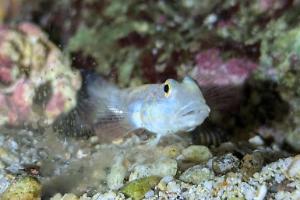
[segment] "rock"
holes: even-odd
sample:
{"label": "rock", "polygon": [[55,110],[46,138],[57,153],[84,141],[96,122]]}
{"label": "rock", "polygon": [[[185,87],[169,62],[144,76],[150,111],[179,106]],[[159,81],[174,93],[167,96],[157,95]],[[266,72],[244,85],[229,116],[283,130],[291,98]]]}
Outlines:
{"label": "rock", "polygon": [[3,174],[1,170],[0,173],[0,197],[1,195],[10,185],[12,181],[13,178],[14,180],[14,177],[4,176],[4,172]]}
{"label": "rock", "polygon": [[154,191],[153,190],[149,190],[145,195],[145,198],[149,198],[154,197]]}
{"label": "rock", "polygon": [[198,82],[202,86],[209,86],[214,85],[218,86],[239,85],[243,85],[246,79],[250,77],[251,73],[259,66],[257,64],[246,58],[232,58],[225,61],[222,58],[220,49],[213,48],[198,53],[195,59],[197,64],[193,72],[193,76]]}
{"label": "rock", "polygon": [[62,196],[59,192],[58,194],[55,194],[52,198],[51,196],[50,200],[61,200]]}
{"label": "rock", "polygon": [[153,163],[149,164],[142,164],[135,166],[134,170],[131,173],[129,177],[129,181],[130,181],[144,177],[151,176],[158,176],[162,177],[167,176],[173,176],[176,174],[177,170],[177,163],[174,159],[166,158],[162,158],[157,160]]}
{"label": "rock", "polygon": [[168,176],[172,176],[176,175],[177,169],[177,162],[175,160],[167,158],[163,158],[156,161],[152,167],[153,171],[153,173],[161,177]]}
{"label": "rock", "polygon": [[41,197],[41,191],[42,187],[40,183],[34,178],[30,177],[23,177],[19,179],[18,179],[10,185],[8,189],[4,192],[1,199],[4,200],[39,200]]}
{"label": "rock", "polygon": [[263,166],[264,162],[264,159],[263,154],[262,156],[260,152],[255,152],[252,154],[246,154],[243,158],[241,166],[241,171],[243,175],[243,179],[246,180],[247,180],[255,173],[261,170]]}
{"label": "rock", "polygon": [[80,200],[123,200],[127,199],[124,194],[120,193],[121,192],[117,193],[113,192],[114,191],[110,191],[103,194],[99,193],[97,193],[91,197],[87,197],[91,195],[84,194],[84,195],[80,197]]}
{"label": "rock", "polygon": [[292,161],[292,162],[288,168],[287,172],[290,177],[298,177],[296,178],[300,179],[300,155],[298,155],[294,157]]}
{"label": "rock", "polygon": [[156,176],[149,176],[151,177],[147,177],[132,181],[133,182],[130,182],[125,186],[120,191],[129,197],[130,197],[134,200],[138,200],[143,198],[147,192],[151,190],[151,188],[158,184],[161,178]]}
{"label": "rock", "polygon": [[225,174],[228,172],[236,171],[238,168],[240,164],[240,162],[238,158],[234,156],[230,153],[231,154],[226,154],[220,157],[213,159],[212,163],[212,167],[215,173],[220,174]]}
{"label": "rock", "polygon": [[204,181],[207,180],[211,179],[214,177],[214,173],[208,168],[202,165],[198,165],[194,166],[185,171],[179,178],[181,180],[188,183],[199,184]]}
{"label": "rock", "polygon": [[173,177],[169,176],[165,176],[167,177],[162,178],[158,184],[157,183],[157,188],[158,188],[163,191],[167,190],[167,184],[173,180]]}
{"label": "rock", "polygon": [[12,165],[19,162],[18,156],[17,158],[14,154],[13,154],[9,152],[3,148],[0,147],[0,162],[1,160],[4,164],[8,165]]}
{"label": "rock", "polygon": [[257,195],[255,198],[257,200],[264,200],[267,194],[268,190],[266,185],[264,184],[262,185],[258,188]]}
{"label": "rock", "polygon": [[204,162],[208,160],[208,159],[212,157],[212,153],[210,151],[206,146],[198,145],[191,145],[182,151],[182,157],[179,157],[183,160],[192,162],[197,163]]}
{"label": "rock", "polygon": [[259,136],[255,136],[253,137],[248,140],[250,144],[252,144],[256,146],[260,146],[264,145],[264,143],[263,139]]}
{"label": "rock", "polygon": [[75,194],[67,193],[68,194],[64,194],[63,197],[61,194],[57,194],[53,197],[49,199],[51,200],[79,200],[79,199]]}
{"label": "rock", "polygon": [[111,170],[107,177],[107,183],[109,188],[114,190],[118,189],[123,186],[123,182],[125,178],[127,172],[127,168],[124,166],[123,161],[123,157],[119,157],[114,163],[111,168]]}
{"label": "rock", "polygon": [[299,133],[300,127],[297,127],[299,128],[294,131],[290,131],[286,137],[286,141],[292,148],[298,152],[300,152],[300,135]]}
{"label": "rock", "polygon": [[276,110],[280,113],[276,113],[281,119],[281,123],[274,123],[272,128],[275,128],[276,132],[281,133],[278,135],[284,136],[287,144],[297,151],[300,151],[300,131],[299,133],[300,128],[299,124],[300,120],[300,109],[299,105],[300,101],[300,87],[299,89],[300,79],[299,67],[300,61],[300,42],[299,38],[300,34],[300,30],[299,26],[293,26],[291,27],[287,26],[287,22],[282,18],[275,21],[267,28],[268,35],[262,40],[260,50],[261,53],[260,58],[260,67],[256,74],[257,81],[264,80],[270,80],[274,82],[279,86],[276,90],[284,102],[285,101],[288,105],[288,109],[276,105]]}
{"label": "rock", "polygon": [[180,190],[180,185],[174,181],[172,181],[168,183],[167,186],[167,191],[170,192],[175,193],[179,193],[181,189]]}
{"label": "rock", "polygon": [[81,85],[81,80],[79,72],[71,70],[70,65],[62,53],[47,37],[43,31],[33,24],[26,23],[22,23],[15,27],[0,26],[0,31],[0,85],[2,89],[0,93],[0,125],[23,125],[23,123],[35,123],[40,120],[47,124],[51,124],[60,114],[69,112],[76,104],[76,95]]}
{"label": "rock", "polygon": [[170,158],[176,158],[180,153],[182,149],[183,148],[177,145],[168,145],[170,146],[166,146],[163,150],[163,154],[166,156]]}

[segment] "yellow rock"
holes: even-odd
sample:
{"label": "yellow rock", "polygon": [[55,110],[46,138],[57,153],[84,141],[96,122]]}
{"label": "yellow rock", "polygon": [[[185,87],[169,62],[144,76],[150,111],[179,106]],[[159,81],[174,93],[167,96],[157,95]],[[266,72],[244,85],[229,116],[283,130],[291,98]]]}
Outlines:
{"label": "yellow rock", "polygon": [[172,145],[165,147],[163,150],[163,154],[170,158],[176,158],[181,152],[182,148],[178,146],[174,145]]}
{"label": "yellow rock", "polygon": [[147,177],[132,181],[133,182],[130,182],[125,186],[121,189],[121,192],[130,197],[134,200],[139,200],[143,198],[146,192],[147,192],[153,187],[158,184],[161,178],[156,176],[149,176],[151,177]]}
{"label": "yellow rock", "polygon": [[41,185],[35,178],[31,177],[22,177],[22,178],[15,180],[3,194],[1,198],[1,200],[40,200],[41,198],[41,189],[42,189]]}
{"label": "yellow rock", "polygon": [[300,178],[300,155],[298,155],[294,157],[293,160],[288,168],[287,172],[289,177],[294,178]]}
{"label": "yellow rock", "polygon": [[191,145],[182,151],[183,159],[187,161],[194,162],[204,162],[211,158],[212,157],[212,153],[210,151],[206,146],[198,145]]}

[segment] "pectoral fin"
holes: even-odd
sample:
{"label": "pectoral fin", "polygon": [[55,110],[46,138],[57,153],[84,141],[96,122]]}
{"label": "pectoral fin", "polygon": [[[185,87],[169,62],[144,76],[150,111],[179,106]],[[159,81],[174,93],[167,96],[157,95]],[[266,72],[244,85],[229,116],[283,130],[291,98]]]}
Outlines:
{"label": "pectoral fin", "polygon": [[123,137],[130,132],[134,130],[132,125],[129,120],[128,111],[128,107],[124,98],[121,94],[120,89],[102,79],[101,77],[94,74],[89,74],[85,77],[86,85],[86,97],[79,103],[78,108],[85,116],[84,122],[90,125],[95,134],[101,138],[101,141],[109,141],[113,140],[117,138]]}
{"label": "pectoral fin", "polygon": [[99,136],[101,142],[108,142],[123,137],[134,129],[131,123],[130,124],[126,103],[121,95],[121,91],[113,85],[107,82],[102,78],[94,73],[84,73],[83,76],[84,84],[78,96],[78,102],[77,107],[66,116],[61,117],[55,124],[56,130],[65,134],[79,136],[91,135],[91,134]]}

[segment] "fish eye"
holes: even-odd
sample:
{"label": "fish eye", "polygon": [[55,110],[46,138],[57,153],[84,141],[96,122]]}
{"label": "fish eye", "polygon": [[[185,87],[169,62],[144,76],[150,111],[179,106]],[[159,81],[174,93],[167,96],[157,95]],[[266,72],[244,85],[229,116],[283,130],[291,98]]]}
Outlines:
{"label": "fish eye", "polygon": [[170,84],[169,83],[165,83],[163,88],[165,96],[167,97],[170,95],[171,87],[170,89]]}

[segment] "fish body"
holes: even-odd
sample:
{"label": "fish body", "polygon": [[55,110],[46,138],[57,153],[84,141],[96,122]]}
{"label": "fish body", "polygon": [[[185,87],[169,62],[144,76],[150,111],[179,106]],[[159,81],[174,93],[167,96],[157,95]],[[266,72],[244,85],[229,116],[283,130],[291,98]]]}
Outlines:
{"label": "fish body", "polygon": [[73,132],[80,132],[83,130],[88,130],[102,136],[102,138],[114,138],[135,130],[143,129],[155,134],[159,138],[166,135],[181,132],[188,132],[193,130],[202,123],[209,115],[210,109],[207,105],[199,87],[191,78],[186,77],[180,82],[173,79],[169,79],[160,84],[148,84],[133,88],[121,89],[105,81],[100,77],[94,74],[88,74],[85,78],[85,88],[83,94],[79,95],[78,106],[68,117],[64,117],[59,123],[63,130],[72,123],[71,128]]}

